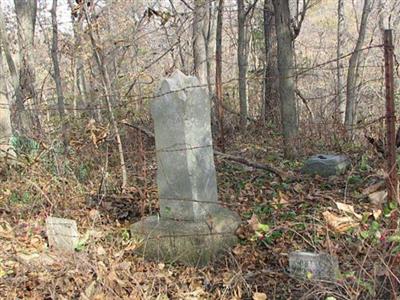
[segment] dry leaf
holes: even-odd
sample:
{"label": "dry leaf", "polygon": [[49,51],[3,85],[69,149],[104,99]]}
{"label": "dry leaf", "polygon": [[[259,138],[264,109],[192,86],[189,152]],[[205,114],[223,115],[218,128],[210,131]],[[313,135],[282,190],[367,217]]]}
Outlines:
{"label": "dry leaf", "polygon": [[85,296],[89,298],[90,299],[91,299],[95,291],[96,287],[96,282],[95,280],[93,281],[89,284],[85,290],[84,295],[85,293]]}
{"label": "dry leaf", "polygon": [[248,223],[254,231],[257,231],[259,229],[259,225],[260,223],[256,214],[253,214],[251,218],[248,222]]}
{"label": "dry leaf", "polygon": [[0,220],[0,238],[8,239],[12,239],[14,236],[13,230],[12,228],[7,221],[3,220]]}
{"label": "dry leaf", "polygon": [[380,215],[381,217],[382,211],[381,209],[375,209],[377,210],[373,210],[372,214],[375,220],[379,219]]}
{"label": "dry leaf", "polygon": [[223,282],[224,286],[230,286],[233,278],[235,277],[235,274],[231,272],[224,272],[223,275]]}
{"label": "dry leaf", "polygon": [[386,185],[384,181],[380,181],[364,189],[362,192],[363,195],[366,196],[377,191]]}
{"label": "dry leaf", "polygon": [[264,293],[255,292],[253,295],[252,299],[255,300],[265,300],[267,299],[267,295]]}
{"label": "dry leaf", "polygon": [[355,213],[354,208],[352,205],[347,204],[339,202],[335,202],[336,205],[338,209],[344,212],[351,214],[357,218],[359,220],[363,219],[362,218],[362,215]]}
{"label": "dry leaf", "polygon": [[340,233],[346,232],[349,229],[358,226],[358,222],[354,221],[355,220],[350,217],[346,216],[347,217],[340,217],[328,211],[327,211],[323,213],[323,216],[329,227],[333,230]]}
{"label": "dry leaf", "polygon": [[383,190],[382,191],[378,191],[368,195],[368,197],[371,203],[372,204],[376,206],[381,206],[386,201],[387,197],[387,191]]}
{"label": "dry leaf", "polygon": [[120,286],[124,287],[126,283],[120,279],[119,278],[115,271],[114,270],[110,270],[112,271],[108,273],[107,278],[109,280],[112,282],[115,282]]}
{"label": "dry leaf", "polygon": [[97,248],[97,255],[101,256],[106,255],[106,251],[100,244]]}
{"label": "dry leaf", "polygon": [[279,198],[279,202],[277,203],[282,204],[284,205],[289,204],[289,197],[281,191],[278,192]]}
{"label": "dry leaf", "polygon": [[236,255],[239,256],[244,254],[247,250],[248,249],[244,246],[242,245],[238,245],[234,248],[233,248],[232,252]]}
{"label": "dry leaf", "polygon": [[289,198],[286,194],[281,191],[278,191],[278,196],[273,198],[272,203],[273,201],[274,206],[279,205],[285,206],[285,205],[289,204]]}
{"label": "dry leaf", "polygon": [[91,209],[93,210],[90,210],[89,215],[92,220],[95,220],[100,218],[100,216],[101,216],[99,211],[95,209]]}

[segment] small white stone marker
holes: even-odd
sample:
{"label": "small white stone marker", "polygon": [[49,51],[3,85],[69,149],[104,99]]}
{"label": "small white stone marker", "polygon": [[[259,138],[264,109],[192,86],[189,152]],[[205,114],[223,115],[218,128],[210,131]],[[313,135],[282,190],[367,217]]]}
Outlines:
{"label": "small white stone marker", "polygon": [[79,241],[79,233],[77,229],[77,225],[75,220],[61,218],[51,217],[46,218],[46,230],[49,242],[49,246],[52,248],[63,251],[73,252],[77,246]]}

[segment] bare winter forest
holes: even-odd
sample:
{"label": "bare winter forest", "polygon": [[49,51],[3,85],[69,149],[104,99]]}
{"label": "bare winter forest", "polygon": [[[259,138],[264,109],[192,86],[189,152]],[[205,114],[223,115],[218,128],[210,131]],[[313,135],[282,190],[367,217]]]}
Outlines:
{"label": "bare winter forest", "polygon": [[287,299],[400,299],[400,247],[397,148],[400,144],[400,128],[396,121],[396,110],[399,106],[400,58],[400,1],[394,0],[4,0],[0,2],[0,299]]}

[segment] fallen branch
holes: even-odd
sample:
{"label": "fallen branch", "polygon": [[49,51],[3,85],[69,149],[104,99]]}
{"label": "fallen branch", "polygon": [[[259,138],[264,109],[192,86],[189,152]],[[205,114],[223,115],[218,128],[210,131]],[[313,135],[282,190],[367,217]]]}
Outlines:
{"label": "fallen branch", "polygon": [[150,138],[155,138],[154,133],[153,133],[147,129],[138,125],[128,123],[126,120],[124,120],[120,122],[120,123],[127,126],[138,130],[142,132]]}
{"label": "fallen branch", "polygon": [[289,176],[282,171],[276,168],[269,165],[259,163],[250,161],[244,158],[224,153],[214,150],[214,154],[219,156],[223,159],[224,159],[240,163],[254,168],[259,169],[265,170],[275,174],[281,178],[283,180],[284,180]]}
{"label": "fallen branch", "polygon": [[[214,154],[222,158],[227,160],[236,162],[245,165],[258,169],[264,170],[272,173],[277,175],[282,180],[283,180],[287,179],[288,175],[283,171],[269,165],[259,163],[250,161],[242,157],[235,156],[214,150]],[[122,121],[121,124],[123,124],[129,127],[139,130],[149,137],[154,139],[155,138],[154,133],[153,133],[147,129],[142,127],[138,125],[127,123],[126,121]]]}

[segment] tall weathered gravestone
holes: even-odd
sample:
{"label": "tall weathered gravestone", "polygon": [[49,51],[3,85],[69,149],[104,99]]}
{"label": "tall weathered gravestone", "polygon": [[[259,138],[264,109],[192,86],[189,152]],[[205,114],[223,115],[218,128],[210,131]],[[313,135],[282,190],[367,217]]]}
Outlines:
{"label": "tall weathered gravestone", "polygon": [[140,250],[146,258],[163,260],[172,262],[176,261],[191,265],[204,265],[212,259],[223,250],[236,243],[236,237],[234,233],[240,222],[237,214],[219,205],[217,198],[217,185],[213,154],[210,118],[210,103],[206,92],[195,77],[189,77],[176,70],[170,78],[163,80],[155,99],[151,105],[151,111],[154,122],[158,171],[157,179],[160,201],[160,216],[151,216],[133,225],[131,229],[133,235],[143,240],[143,245]]}

